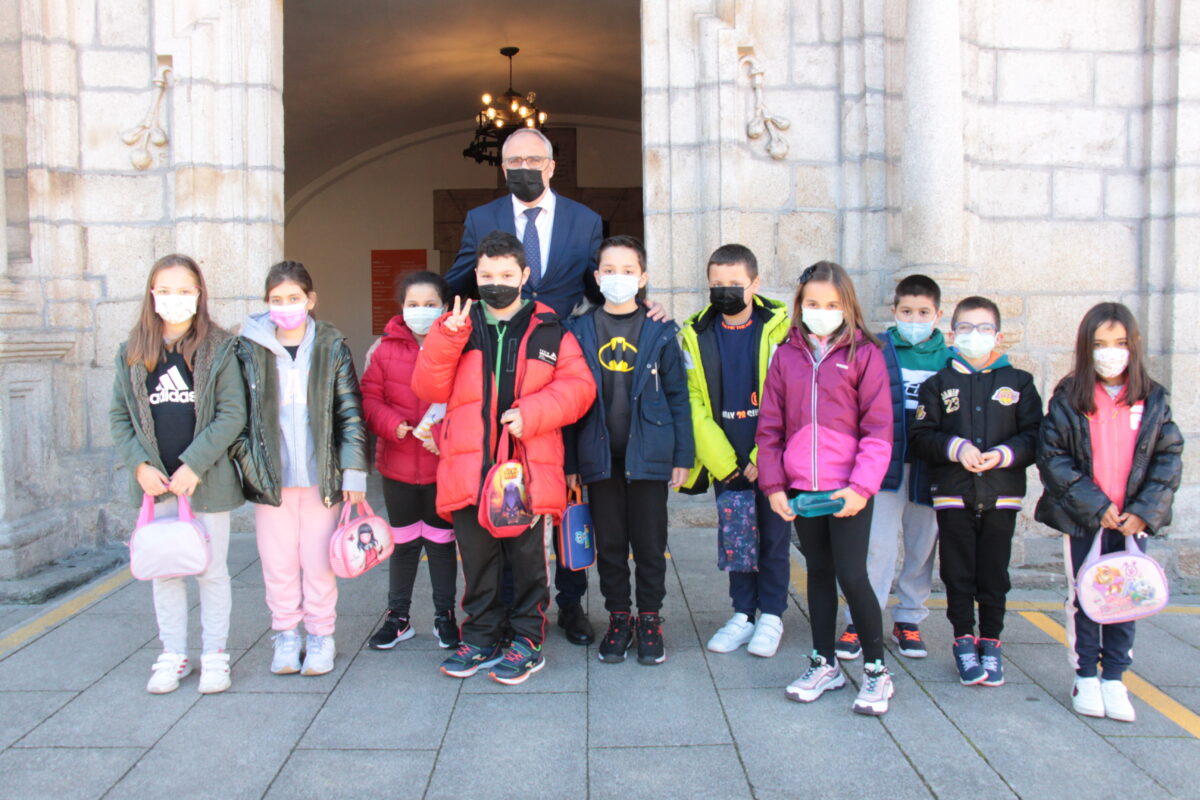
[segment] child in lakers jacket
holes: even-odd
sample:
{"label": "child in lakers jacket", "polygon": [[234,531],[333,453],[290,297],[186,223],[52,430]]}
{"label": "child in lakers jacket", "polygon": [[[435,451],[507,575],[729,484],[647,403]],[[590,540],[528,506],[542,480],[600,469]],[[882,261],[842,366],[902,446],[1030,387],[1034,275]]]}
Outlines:
{"label": "child in lakers jacket", "polygon": [[[953,356],[948,364],[922,385],[909,443],[915,456],[931,464],[931,492],[938,520],[941,575],[947,594],[947,616],[953,627],[953,652],[962,684],[1003,685],[1000,643],[1009,580],[1008,567],[1016,518],[1026,491],[1026,468],[1034,463],[1043,405],[1029,373],[1015,368],[993,348],[1001,341],[999,307],[984,297],[967,297],[956,306],[950,326]],[[975,603],[979,606],[979,638],[975,638]]]}

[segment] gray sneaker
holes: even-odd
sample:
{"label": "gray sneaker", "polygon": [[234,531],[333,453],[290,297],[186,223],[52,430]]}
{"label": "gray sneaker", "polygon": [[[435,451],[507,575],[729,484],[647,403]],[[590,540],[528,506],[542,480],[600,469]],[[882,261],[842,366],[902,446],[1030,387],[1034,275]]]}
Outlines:
{"label": "gray sneaker", "polygon": [[888,702],[895,692],[890,673],[880,660],[864,665],[863,682],[853,706],[853,711],[860,714],[879,716],[887,712],[888,708]]}
{"label": "gray sneaker", "polygon": [[845,684],[845,678],[836,660],[831,664],[814,650],[810,657],[810,665],[803,675],[785,689],[786,698],[799,702],[813,702],[825,692],[842,688]]}
{"label": "gray sneaker", "polygon": [[301,673],[306,676],[316,676],[326,674],[332,671],[336,654],[336,649],[333,635],[319,635],[309,634],[306,638],[305,657]]}
{"label": "gray sneaker", "polygon": [[274,651],[271,667],[271,672],[275,674],[293,674],[299,672],[301,668],[300,658],[301,646],[301,636],[294,630],[281,631],[272,636]]}

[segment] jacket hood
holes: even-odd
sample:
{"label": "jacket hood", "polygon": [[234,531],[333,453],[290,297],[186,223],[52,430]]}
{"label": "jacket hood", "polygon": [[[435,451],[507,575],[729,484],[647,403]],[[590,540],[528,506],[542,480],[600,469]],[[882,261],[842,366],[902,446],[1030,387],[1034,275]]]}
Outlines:
{"label": "jacket hood", "polygon": [[[241,335],[248,340],[260,345],[277,356],[285,356],[289,354],[276,337],[276,326],[270,319],[268,310],[247,316],[242,326]],[[315,336],[317,324],[310,315],[305,335],[304,343],[311,341]]]}
{"label": "jacket hood", "polygon": [[404,321],[402,313],[392,317],[385,326],[383,337],[384,340],[392,340],[404,342],[410,342],[415,345],[416,341],[414,334]]}
{"label": "jacket hood", "polygon": [[975,369],[955,348],[951,348],[951,358],[949,366],[964,374],[992,371],[1004,367],[1012,366],[1010,362],[1005,354],[1000,354],[995,351],[992,352],[993,359],[982,369]]}

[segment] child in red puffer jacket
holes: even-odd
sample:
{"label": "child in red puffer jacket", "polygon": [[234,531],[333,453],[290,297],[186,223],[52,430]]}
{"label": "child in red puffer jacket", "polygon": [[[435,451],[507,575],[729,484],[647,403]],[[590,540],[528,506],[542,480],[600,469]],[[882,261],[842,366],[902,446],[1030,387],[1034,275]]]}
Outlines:
{"label": "child in red puffer jacket", "polygon": [[406,275],[397,293],[402,312],[389,320],[383,337],[368,355],[368,365],[361,382],[365,418],[377,438],[376,465],[383,478],[384,496],[396,546],[389,562],[388,610],[382,625],[369,641],[370,648],[386,650],[415,635],[409,619],[412,591],[423,549],[428,559],[435,613],[434,631],[442,648],[456,647],[460,634],[453,610],[457,578],[457,553],[452,526],[436,512],[438,450],[429,426],[445,409],[420,400],[410,387],[416,360],[430,326],[446,309],[449,287],[440,275],[423,271]]}

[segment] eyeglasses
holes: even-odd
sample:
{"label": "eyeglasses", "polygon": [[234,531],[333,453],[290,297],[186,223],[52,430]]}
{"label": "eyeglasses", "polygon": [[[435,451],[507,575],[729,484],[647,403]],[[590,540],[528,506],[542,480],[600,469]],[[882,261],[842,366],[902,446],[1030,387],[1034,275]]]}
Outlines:
{"label": "eyeglasses", "polygon": [[966,322],[958,322],[953,327],[953,331],[955,335],[962,336],[968,335],[973,331],[977,331],[982,334],[987,335],[995,334],[997,331],[997,326],[992,323],[986,323],[974,324]]}
{"label": "eyeglasses", "polygon": [[526,157],[514,156],[502,158],[502,163],[504,167],[511,169],[521,168],[523,166],[530,168],[539,170],[545,167],[551,159],[546,156],[528,156]]}

